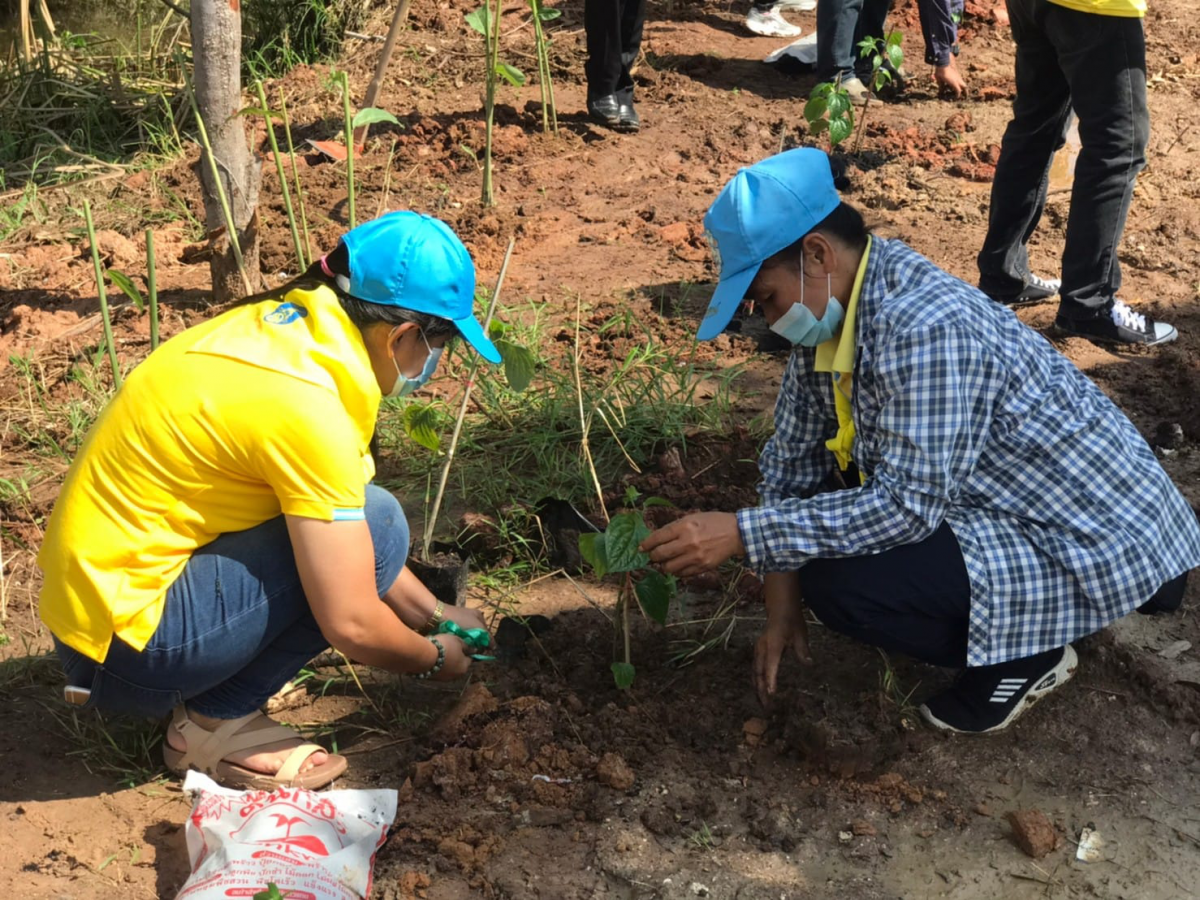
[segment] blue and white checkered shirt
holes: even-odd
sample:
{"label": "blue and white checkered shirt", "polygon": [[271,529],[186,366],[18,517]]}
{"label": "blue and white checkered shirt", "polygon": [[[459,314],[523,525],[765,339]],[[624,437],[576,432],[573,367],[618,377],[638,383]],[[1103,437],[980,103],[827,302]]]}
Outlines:
{"label": "blue and white checkered shirt", "polygon": [[958,539],[972,586],[967,657],[970,666],[993,664],[1055,648],[1103,628],[1149,599],[1163,583],[1200,564],[1200,523],[1130,421],[1088,378],[1013,313],[900,243],[874,238],[857,311],[853,414],[857,434],[853,457],[868,477],[861,487],[815,494],[834,462],[824,443],[838,431],[830,375],[813,371],[814,350],[798,348],[789,360],[775,409],[775,433],[761,453],[761,506],[737,513],[750,564],[764,572],[797,570],[812,558],[861,556],[924,540],[946,521]]}

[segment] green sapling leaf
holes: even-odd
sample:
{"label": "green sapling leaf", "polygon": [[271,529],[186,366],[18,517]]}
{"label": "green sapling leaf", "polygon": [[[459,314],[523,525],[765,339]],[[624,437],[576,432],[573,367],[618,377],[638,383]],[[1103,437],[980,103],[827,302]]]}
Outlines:
{"label": "green sapling leaf", "polygon": [[383,122],[400,125],[399,120],[391,113],[379,108],[371,107],[360,109],[352,121],[352,128],[356,130],[361,127]]}
{"label": "green sapling leaf", "polygon": [[542,22],[547,22],[552,21],[561,17],[563,12],[559,9],[553,8],[543,8],[538,11],[538,15]]}
{"label": "green sapling leaf", "polygon": [[623,662],[614,662],[611,666],[615,684],[620,690],[626,690],[632,686],[636,672],[635,668],[632,664]]}
{"label": "green sapling leaf", "polygon": [[836,146],[849,137],[853,131],[853,114],[848,112],[847,116],[834,119],[829,122],[829,132],[831,145]]}
{"label": "green sapling leaf", "polygon": [[807,101],[803,111],[804,118],[811,124],[823,117],[828,107],[828,102],[825,96],[814,96]]}
{"label": "green sapling leaf", "polygon": [[129,277],[119,270],[112,269],[108,269],[107,272],[108,277],[113,283],[117,287],[132,301],[140,313],[144,308],[145,302],[140,292]]}
{"label": "green sapling leaf", "polygon": [[588,532],[580,535],[579,540],[579,548],[582,557],[593,569],[597,578],[602,578],[609,572],[605,543],[605,535],[601,533]]}
{"label": "green sapling leaf", "polygon": [[403,425],[406,435],[416,443],[434,452],[438,451],[440,447],[440,437],[437,430],[438,419],[437,410],[430,404],[410,403],[405,408],[403,414]]}
{"label": "green sapling leaf", "polygon": [[509,64],[502,62],[498,62],[496,69],[496,73],[502,77],[512,85],[516,87],[520,87],[524,85],[527,77],[519,70]]}
{"label": "green sapling leaf", "polygon": [[813,136],[818,136],[828,130],[829,126],[829,121],[823,117],[810,122],[810,131]]}
{"label": "green sapling leaf", "polygon": [[612,518],[605,533],[605,551],[609,572],[630,572],[648,566],[650,562],[649,556],[638,549],[641,542],[652,533],[639,513],[623,513]]}
{"label": "green sapling leaf", "polygon": [[667,507],[674,508],[675,505],[670,501],[660,497],[649,497],[642,504],[643,508],[658,507]]}
{"label": "green sapling leaf", "polygon": [[530,384],[536,371],[536,361],[532,352],[526,347],[506,340],[500,339],[493,342],[500,354],[504,365],[505,376],[512,390],[519,393],[524,391]]}
{"label": "green sapling leaf", "polygon": [[889,43],[886,50],[888,59],[892,67],[897,70],[903,66],[904,56],[903,50],[899,43]]}
{"label": "green sapling leaf", "polygon": [[635,593],[644,612],[652,619],[661,624],[665,625],[670,603],[676,592],[676,579],[672,576],[667,576],[655,570],[651,570],[635,585]]}
{"label": "green sapling leaf", "polygon": [[464,15],[466,24],[487,38],[488,32],[488,8],[486,5],[470,13]]}
{"label": "green sapling leaf", "polygon": [[848,94],[845,90],[840,90],[831,94],[828,100],[828,110],[830,119],[840,117],[850,110],[851,105]]}

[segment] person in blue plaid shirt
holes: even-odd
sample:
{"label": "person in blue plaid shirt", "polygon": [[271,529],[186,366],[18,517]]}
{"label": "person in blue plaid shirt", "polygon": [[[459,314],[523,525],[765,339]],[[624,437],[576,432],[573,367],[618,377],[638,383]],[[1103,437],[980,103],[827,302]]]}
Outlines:
{"label": "person in blue plaid shirt", "polygon": [[712,512],[689,515],[651,534],[642,547],[664,571],[690,577],[740,554],[764,575],[767,623],[755,650],[755,682],[764,704],[775,690],[779,663],[786,649],[810,663],[802,603],[828,627],[869,644],[942,666],[964,668],[952,686],[920,707],[924,718],[937,728],[973,733],[999,730],[1072,676],[1078,661],[1071,643],[1132,612],[1168,612],[1180,607],[1188,571],[1200,564],[1200,523],[1132,424],[1101,391],[1043,338],[982,292],[945,272],[900,242],[871,236],[858,212],[840,200],[827,154],[802,147],[741,170],[725,188],[704,218],[721,277],[697,337],[709,340],[723,331],[744,298],[760,306],[772,330],[794,344],[775,409],[775,433],[762,451],[760,506],[732,513]]}

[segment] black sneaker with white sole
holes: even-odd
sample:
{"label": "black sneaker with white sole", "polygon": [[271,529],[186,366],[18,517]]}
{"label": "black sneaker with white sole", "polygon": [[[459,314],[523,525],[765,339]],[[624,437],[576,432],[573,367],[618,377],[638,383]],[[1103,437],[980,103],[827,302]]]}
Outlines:
{"label": "black sneaker with white sole", "polygon": [[1066,335],[1083,337],[1102,343],[1148,346],[1153,346],[1173,341],[1179,336],[1177,330],[1172,326],[1136,312],[1121,300],[1114,300],[1107,310],[1091,318],[1075,319],[1065,317],[1061,311],[1055,321],[1055,329]]}
{"label": "black sneaker with white sole", "polygon": [[1044,302],[1052,298],[1058,294],[1061,288],[1061,279],[1044,279],[1031,273],[1026,276],[1025,285],[1019,294],[1011,296],[1001,296],[990,294],[993,300],[1013,308],[1028,306]]}
{"label": "black sneaker with white sole", "polygon": [[1043,697],[1071,679],[1079,661],[1071,645],[1061,648],[993,666],[970,668],[963,671],[951,688],[935,696],[920,707],[921,714],[931,725],[942,730],[964,733],[987,733],[1004,729]]}

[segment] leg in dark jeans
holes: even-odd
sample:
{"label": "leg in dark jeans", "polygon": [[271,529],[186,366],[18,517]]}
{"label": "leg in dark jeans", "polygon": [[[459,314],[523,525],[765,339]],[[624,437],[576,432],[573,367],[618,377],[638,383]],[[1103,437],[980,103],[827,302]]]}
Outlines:
{"label": "leg in dark jeans", "polygon": [[1137,174],[1145,165],[1145,151],[1149,137],[1143,24],[1141,19],[1089,14],[1048,3],[1044,20],[1045,32],[1057,49],[1059,64],[1070,86],[1072,102],[1079,121],[1081,148],[1075,171],[1063,259],[1060,316],[1077,320],[1106,313],[1121,284],[1117,250],[1125,225]]}
{"label": "leg in dark jeans", "polygon": [[645,13],[645,0],[585,0],[584,16],[588,55],[585,70],[588,87],[588,100],[594,100],[611,95],[616,95],[618,102],[627,105],[632,103],[634,86],[630,70],[640,51]]}
{"label": "leg in dark jeans", "polygon": [[[866,38],[883,39],[885,35],[886,19],[891,8],[892,0],[864,0],[854,31],[851,52],[854,62],[854,66],[857,76],[866,83],[872,73],[870,57],[862,58],[859,43]],[[873,85],[867,84],[873,89]]]}
{"label": "leg in dark jeans", "polygon": [[1043,31],[1039,16],[1048,4],[1043,0],[1006,0],[1016,45],[1016,95],[1012,118],[1005,132],[991,192],[988,231],[978,259],[980,289],[998,301],[1015,299],[1025,287],[1029,270],[1026,245],[1041,217],[1046,200],[1049,172],[1054,153],[1063,143],[1071,105],[1071,94],[1068,81],[1059,65],[1058,51]]}
{"label": "leg in dark jeans", "polygon": [[[200,714],[220,719],[233,719],[252,713],[327,646],[304,596],[284,520],[281,516],[247,531],[224,535],[196,551],[168,593],[161,622],[147,647],[140,652],[115,639],[102,667],[59,644],[59,649],[70,683],[92,689],[90,704],[102,712],[162,716],[181,701]],[[408,526],[398,501],[384,490],[369,485],[366,496],[366,514],[375,550],[377,588],[381,598],[400,574],[408,551]]]}
{"label": "leg in dark jeans", "polygon": [[887,14],[892,0],[817,0],[817,42],[818,46],[817,75],[819,81],[834,81],[840,74],[843,79],[854,76],[860,61],[857,43],[867,36],[882,37]]}
{"label": "leg in dark jeans", "polygon": [[965,666],[971,587],[958,542],[948,524],[943,524],[929,539],[869,556],[812,560],[800,572],[801,589],[806,604],[824,625],[842,634],[887,651],[901,653],[932,664],[947,667]]}

